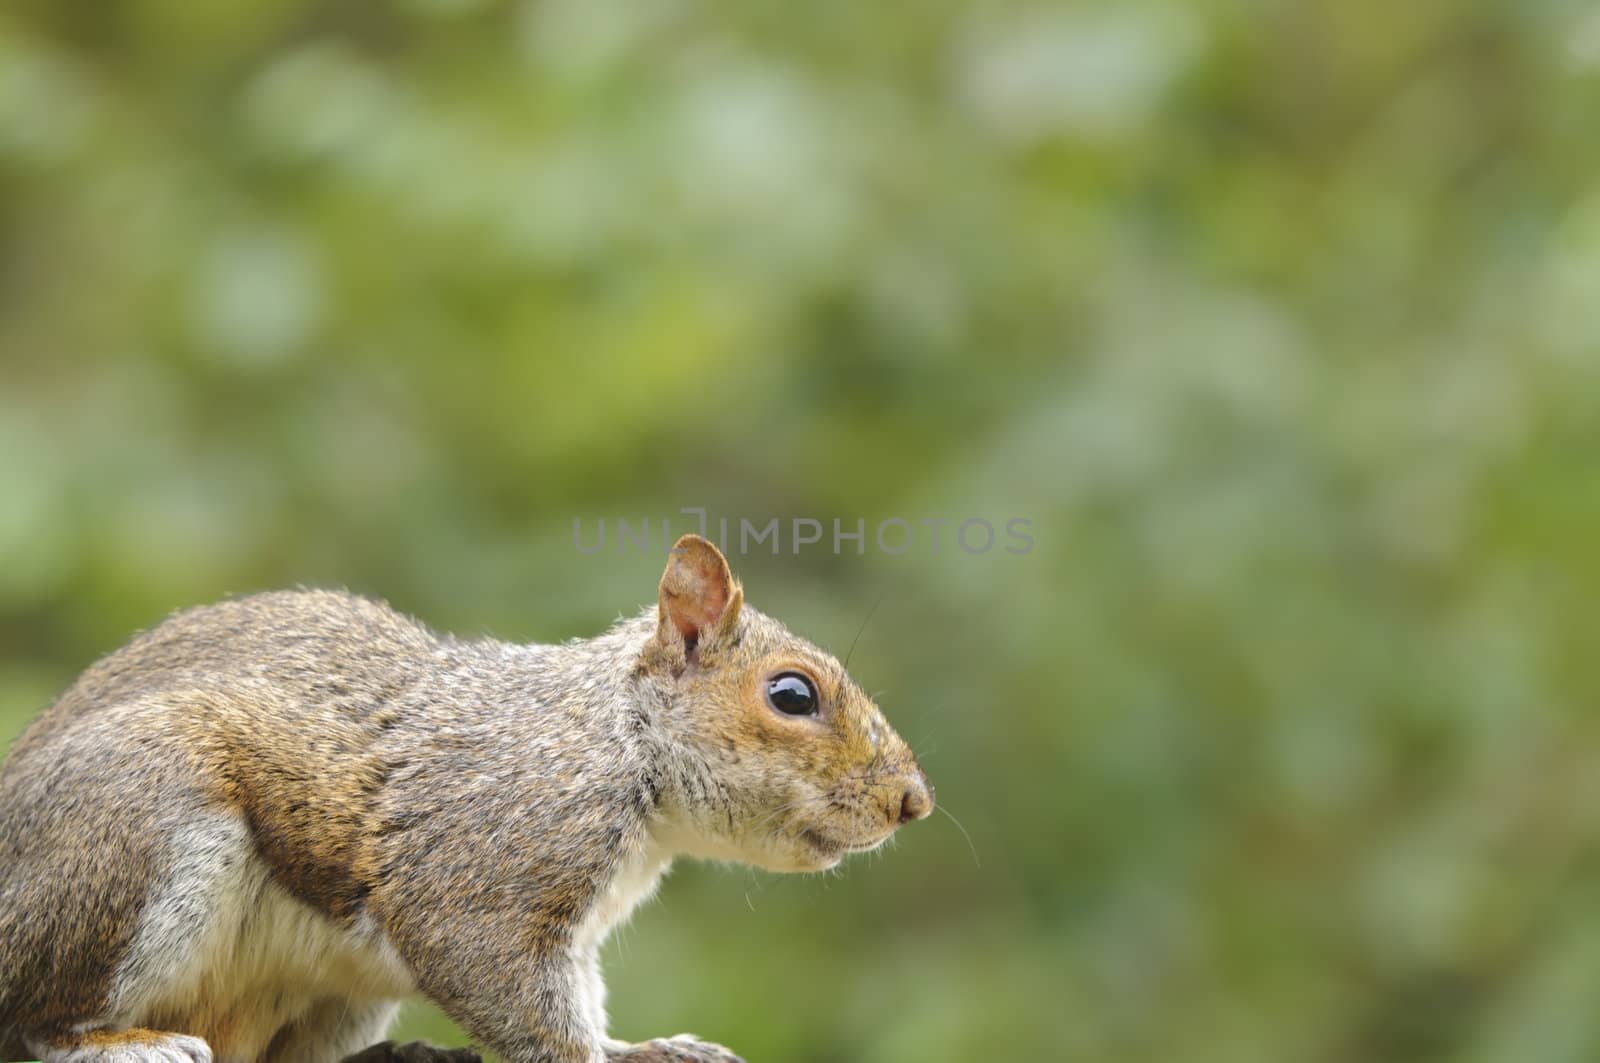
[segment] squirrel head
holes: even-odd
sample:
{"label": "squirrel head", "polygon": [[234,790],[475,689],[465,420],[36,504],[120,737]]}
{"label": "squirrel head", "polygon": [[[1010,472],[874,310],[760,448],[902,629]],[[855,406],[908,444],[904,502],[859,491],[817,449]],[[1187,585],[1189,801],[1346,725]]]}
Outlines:
{"label": "squirrel head", "polygon": [[674,847],[698,856],[738,860],[776,871],[820,871],[835,865],[848,853],[876,848],[902,824],[931,814],[934,794],[910,749],[835,657],[788,631],[782,624],[744,604],[743,591],[718,548],[698,535],[685,535],[675,545],[660,583],[655,627],[644,648],[639,665],[663,694],[662,729],[670,738],[683,780],[667,796]]}

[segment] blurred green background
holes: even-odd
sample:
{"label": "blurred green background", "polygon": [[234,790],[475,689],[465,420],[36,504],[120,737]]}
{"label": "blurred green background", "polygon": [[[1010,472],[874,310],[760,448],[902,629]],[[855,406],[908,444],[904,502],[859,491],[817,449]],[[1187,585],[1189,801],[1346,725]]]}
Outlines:
{"label": "blurred green background", "polygon": [[[734,557],[753,603],[841,651],[873,608],[851,667],[921,754],[950,813],[907,830],[894,850],[818,878],[683,865],[608,951],[614,1034],[635,1039],[693,1029],[764,1063],[855,1061],[1585,1061],[1600,1050],[1600,12],[1587,0],[956,4],[231,0],[12,0],[0,14],[0,745],[88,664],[174,608],[263,587],[325,583],[383,596],[440,628],[539,641],[590,633],[653,598],[661,552],[579,555],[571,526],[708,507],[713,517],[867,519],[868,548]],[[1032,553],[880,552],[869,529],[886,517],[1033,521]],[[406,1033],[460,1037],[419,1005]]]}

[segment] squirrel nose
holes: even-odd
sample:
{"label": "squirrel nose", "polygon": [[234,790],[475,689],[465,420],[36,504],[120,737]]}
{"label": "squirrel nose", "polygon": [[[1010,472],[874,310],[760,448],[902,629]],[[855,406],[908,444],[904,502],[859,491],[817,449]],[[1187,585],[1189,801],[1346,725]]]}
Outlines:
{"label": "squirrel nose", "polygon": [[930,788],[925,779],[920,776],[915,776],[907,783],[900,802],[899,823],[903,824],[924,818],[931,814],[933,807],[933,796]]}

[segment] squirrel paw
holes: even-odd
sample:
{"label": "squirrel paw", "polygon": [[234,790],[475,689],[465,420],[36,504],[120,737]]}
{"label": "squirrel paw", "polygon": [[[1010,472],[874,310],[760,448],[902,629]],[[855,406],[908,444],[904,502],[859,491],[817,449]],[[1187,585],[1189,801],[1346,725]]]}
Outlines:
{"label": "squirrel paw", "polygon": [[612,1056],[610,1063],[744,1063],[743,1059],[730,1050],[720,1045],[700,1040],[692,1035],[683,1034],[668,1038],[661,1038],[629,1046],[624,1052]]}
{"label": "squirrel paw", "polygon": [[89,1035],[79,1042],[46,1047],[40,1057],[45,1063],[213,1063],[213,1054],[206,1042],[198,1038],[184,1035],[141,1031],[118,1035]]}
{"label": "squirrel paw", "polygon": [[356,1054],[346,1058],[342,1063],[481,1063],[481,1057],[477,1051],[466,1048],[442,1048],[418,1041],[402,1044],[386,1041],[371,1046]]}

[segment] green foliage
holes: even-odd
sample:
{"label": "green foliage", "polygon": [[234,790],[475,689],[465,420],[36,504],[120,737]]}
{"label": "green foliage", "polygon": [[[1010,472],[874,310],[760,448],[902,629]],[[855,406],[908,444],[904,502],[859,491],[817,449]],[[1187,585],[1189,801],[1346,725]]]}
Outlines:
{"label": "green foliage", "polygon": [[[894,850],[818,879],[686,866],[609,950],[615,1033],[635,1038],[692,1029],[765,1061],[1582,1061],[1600,1056],[1600,744],[1595,602],[1600,600],[1600,18],[1580,0],[1533,2],[854,4],[234,0],[16,0],[0,13],[0,744],[90,661],[173,608],[268,586],[333,583],[384,596],[442,628],[536,640],[590,633],[652,597],[660,554],[577,554],[572,520],[661,518],[700,504],[717,517],[868,519],[868,550],[735,557],[752,601],[841,651],[881,594],[851,666],[921,753],[950,813],[909,829]],[[888,517],[1033,521],[1032,553],[879,552],[869,529]],[[419,1010],[407,1032],[455,1036]]]}

